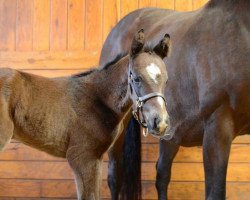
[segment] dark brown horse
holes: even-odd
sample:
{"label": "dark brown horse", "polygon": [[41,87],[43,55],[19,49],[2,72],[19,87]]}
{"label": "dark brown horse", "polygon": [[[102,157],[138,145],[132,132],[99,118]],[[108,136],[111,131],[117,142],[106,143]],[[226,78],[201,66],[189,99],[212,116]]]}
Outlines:
{"label": "dark brown horse", "polygon": [[[66,157],[74,173],[77,186],[78,200],[89,199],[90,200],[99,199],[99,184],[101,176],[102,155],[115,141],[126,125],[131,116],[131,109],[135,110],[139,109],[137,113],[148,127],[150,131],[156,135],[162,136],[166,131],[168,124],[168,116],[165,105],[165,100],[161,93],[165,90],[165,83],[167,80],[167,74],[165,65],[162,59],[167,55],[169,44],[169,37],[167,34],[153,50],[144,46],[145,41],[143,30],[140,30],[133,40],[130,54],[115,60],[102,69],[98,69],[85,73],[69,77],[57,78],[51,79],[33,75],[11,69],[0,69],[0,102],[1,114],[0,126],[1,130],[0,145],[0,150],[13,138],[33,147],[46,152],[55,156]],[[138,108],[138,104],[143,107]]]}
{"label": "dark brown horse", "polygon": [[[170,179],[172,162],[180,146],[190,146],[203,145],[203,152],[206,192],[206,200],[225,199],[226,189],[226,177],[229,154],[232,141],[236,136],[250,133],[250,0],[211,0],[200,10],[189,12],[180,12],[169,10],[151,8],[136,10],[125,17],[117,24],[109,35],[104,45],[99,63],[103,65],[117,55],[129,51],[130,41],[134,31],[141,27],[147,28],[147,37],[153,45],[167,31],[172,37],[172,52],[169,58],[165,61],[169,77],[165,93],[168,104],[167,109],[170,116],[170,135],[160,141],[160,155],[157,167],[157,179],[156,184],[159,199],[167,199],[167,189]],[[110,159],[109,182],[113,199],[117,199],[119,191],[122,185],[123,159],[120,160],[123,142],[122,137],[110,152]],[[130,193],[128,199],[139,198],[136,194]],[[137,126],[131,122],[130,129]],[[135,193],[139,191],[129,189]],[[138,130],[138,127],[133,129]]]}

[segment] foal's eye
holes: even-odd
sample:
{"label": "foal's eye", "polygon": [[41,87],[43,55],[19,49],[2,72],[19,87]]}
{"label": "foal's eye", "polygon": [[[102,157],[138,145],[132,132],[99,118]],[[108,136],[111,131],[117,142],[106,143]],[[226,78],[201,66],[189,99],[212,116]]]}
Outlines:
{"label": "foal's eye", "polygon": [[140,83],[141,81],[141,77],[135,77],[134,79],[135,83]]}

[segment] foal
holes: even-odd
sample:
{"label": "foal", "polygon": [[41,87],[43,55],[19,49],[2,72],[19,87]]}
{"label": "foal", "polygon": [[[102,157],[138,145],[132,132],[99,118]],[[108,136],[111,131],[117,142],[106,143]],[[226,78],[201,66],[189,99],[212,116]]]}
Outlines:
{"label": "foal", "polygon": [[[33,147],[53,155],[66,158],[74,173],[77,186],[78,199],[99,199],[99,186],[101,174],[102,155],[115,141],[118,136],[123,130],[131,116],[131,110],[133,109],[143,123],[147,124],[149,130],[155,134],[160,136],[164,135],[168,125],[168,116],[165,105],[165,100],[162,94],[165,88],[165,83],[167,80],[167,74],[165,65],[162,59],[167,55],[169,40],[168,34],[160,42],[153,51],[144,47],[145,40],[143,30],[140,30],[133,39],[130,54],[117,61],[112,62],[103,69],[98,69],[85,73],[69,77],[57,78],[51,79],[33,75],[11,69],[0,69],[0,76],[1,83],[0,98],[1,117],[0,124],[1,131],[0,144],[1,149],[13,138]],[[143,110],[137,105],[144,105]]]}

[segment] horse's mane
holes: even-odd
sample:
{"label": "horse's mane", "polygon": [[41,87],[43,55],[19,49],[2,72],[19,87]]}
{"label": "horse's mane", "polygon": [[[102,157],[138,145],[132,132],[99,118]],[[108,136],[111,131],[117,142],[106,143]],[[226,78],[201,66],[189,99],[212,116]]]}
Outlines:
{"label": "horse's mane", "polygon": [[102,68],[105,70],[108,69],[108,68],[116,63],[121,59],[127,55],[129,53],[122,53],[120,54],[119,54],[111,61],[105,64],[106,65]]}
{"label": "horse's mane", "polygon": [[90,69],[90,70],[76,74],[72,75],[73,78],[77,78],[87,76],[97,70],[98,69]]}
{"label": "horse's mane", "polygon": [[[123,52],[123,53],[118,54],[113,60],[107,63],[106,63],[102,69],[107,70],[108,68],[116,63],[128,54],[127,52]],[[91,69],[87,71],[72,75],[73,78],[75,78],[87,76],[94,72],[98,70],[96,67],[95,69]],[[154,53],[152,46],[148,44],[146,44],[143,49],[143,52],[152,53]]]}
{"label": "horse's mane", "polygon": [[148,43],[146,43],[143,48],[143,52],[150,53],[150,54],[154,53],[154,46],[153,48],[152,44]]}
{"label": "horse's mane", "polygon": [[[122,53],[124,54],[120,54],[116,56],[114,60],[111,61],[106,64],[105,65],[102,69],[106,70],[107,69],[111,66],[118,62],[121,59],[127,55],[127,53]],[[82,72],[77,74],[72,75],[73,78],[77,78],[87,76],[100,69],[96,68],[92,68],[94,69],[91,69],[87,71]]]}
{"label": "horse's mane", "polygon": [[[118,61],[127,55],[129,54],[127,52],[123,52],[123,53],[118,54],[113,60],[105,64],[103,68],[101,68],[105,70],[107,69],[111,66],[118,62]],[[149,53],[151,53],[149,54],[154,53],[153,47],[149,44],[148,43],[146,44],[145,45],[143,49],[143,52]]]}

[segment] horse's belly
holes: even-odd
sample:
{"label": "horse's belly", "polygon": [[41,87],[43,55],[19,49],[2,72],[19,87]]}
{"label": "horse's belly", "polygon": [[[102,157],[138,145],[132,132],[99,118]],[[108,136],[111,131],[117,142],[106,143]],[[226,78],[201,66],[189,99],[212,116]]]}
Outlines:
{"label": "horse's belly", "polygon": [[[38,137],[32,137],[31,135],[23,133],[21,130],[15,127],[14,131],[13,138],[14,139],[23,143],[38,150],[43,151],[51,155],[59,157],[65,157],[68,145],[68,139],[60,139],[60,140],[53,138],[45,138],[43,137],[42,139]],[[58,134],[58,138],[62,138],[59,136]]]}

